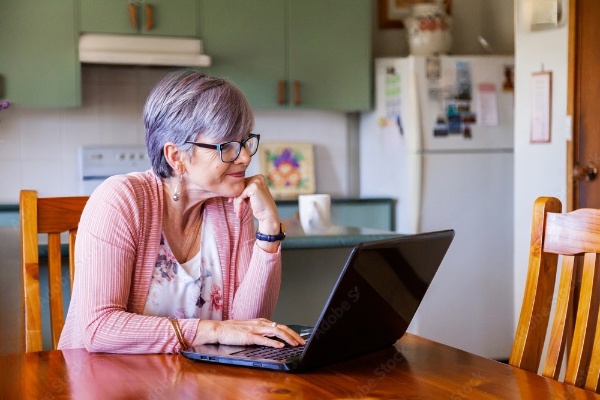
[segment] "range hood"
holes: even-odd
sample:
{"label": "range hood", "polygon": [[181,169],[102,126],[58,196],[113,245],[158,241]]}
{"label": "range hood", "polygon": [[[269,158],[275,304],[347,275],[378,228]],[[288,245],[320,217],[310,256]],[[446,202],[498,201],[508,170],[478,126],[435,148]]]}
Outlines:
{"label": "range hood", "polygon": [[83,34],[79,38],[79,59],[81,63],[132,65],[202,67],[208,67],[211,63],[210,56],[203,54],[202,43],[200,39],[188,38],[160,37],[138,35]]}

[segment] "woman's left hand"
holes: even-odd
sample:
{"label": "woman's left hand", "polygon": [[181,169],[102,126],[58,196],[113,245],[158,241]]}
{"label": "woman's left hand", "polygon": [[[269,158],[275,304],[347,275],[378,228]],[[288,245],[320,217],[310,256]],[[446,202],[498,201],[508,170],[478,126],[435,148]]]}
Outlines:
{"label": "woman's left hand", "polygon": [[248,201],[254,216],[259,222],[274,219],[279,220],[276,204],[272,196],[265,178],[263,175],[255,175],[245,179],[246,186],[242,193],[232,199],[236,215],[241,216],[241,202]]}
{"label": "woman's left hand", "polygon": [[248,202],[254,216],[258,221],[258,231],[264,234],[271,235],[277,235],[280,231],[280,222],[277,207],[269,189],[267,182],[264,176],[260,174],[245,178],[246,186],[240,195],[229,200],[233,202],[235,212],[238,217],[241,217],[241,206],[242,202]]}
{"label": "woman's left hand", "polygon": [[208,320],[199,320],[196,335],[192,343],[193,346],[209,343],[215,343],[231,345],[256,345],[280,348],[286,343],[292,346],[305,345],[306,341],[296,332],[287,326],[279,324],[263,318],[258,318],[249,320],[228,320],[224,321]]}

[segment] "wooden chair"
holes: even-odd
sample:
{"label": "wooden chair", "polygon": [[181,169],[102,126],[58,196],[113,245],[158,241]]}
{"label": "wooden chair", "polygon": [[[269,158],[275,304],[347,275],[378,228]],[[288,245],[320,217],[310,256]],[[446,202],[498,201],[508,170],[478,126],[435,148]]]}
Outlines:
{"label": "wooden chair", "polygon": [[[598,323],[599,274],[598,263],[600,248],[600,209],[580,209],[563,214],[560,200],[550,197],[541,197],[535,201],[533,214],[528,272],[523,303],[511,354],[508,364],[557,380],[564,374],[564,382],[593,391],[598,392],[600,369],[600,327],[596,330]],[[559,285],[555,287],[559,256],[562,256],[561,272]],[[551,330],[547,332],[553,302],[554,308]],[[545,341],[546,343],[545,360],[540,371]],[[563,356],[566,361],[566,367],[562,374]]]}
{"label": "wooden chair", "polygon": [[20,238],[22,275],[23,313],[23,347],[26,352],[42,350],[42,326],[41,305],[42,301],[40,292],[38,234],[48,234],[48,260],[49,304],[51,327],[52,347],[56,348],[64,323],[64,318],[62,297],[61,258],[61,233],[68,232],[70,283],[72,288],[74,273],[74,250],[75,238],[79,221],[84,207],[88,199],[87,196],[38,198],[36,190],[21,190],[20,195],[20,216],[21,234]]}

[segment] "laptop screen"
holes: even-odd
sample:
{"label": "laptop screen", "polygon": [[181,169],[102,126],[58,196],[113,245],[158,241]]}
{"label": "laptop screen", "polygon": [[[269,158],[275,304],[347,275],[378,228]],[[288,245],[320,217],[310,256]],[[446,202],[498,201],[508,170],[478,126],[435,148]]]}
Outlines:
{"label": "laptop screen", "polygon": [[365,353],[393,343],[404,334],[415,314],[441,263],[454,236],[454,230],[445,231],[406,236],[382,241],[364,243],[354,249],[317,323],[306,352],[301,363],[322,363],[361,353]]}

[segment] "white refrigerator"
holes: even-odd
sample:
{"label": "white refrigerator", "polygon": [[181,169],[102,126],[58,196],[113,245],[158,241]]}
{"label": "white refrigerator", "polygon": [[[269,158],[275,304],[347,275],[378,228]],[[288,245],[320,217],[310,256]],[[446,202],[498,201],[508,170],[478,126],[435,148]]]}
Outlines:
{"label": "white refrigerator", "polygon": [[382,58],[375,61],[376,110],[361,115],[359,140],[360,156],[360,190],[363,197],[391,197],[396,199],[396,230],[401,233],[414,233],[452,228],[456,231],[456,237],[409,329],[413,333],[490,358],[505,359],[509,358],[513,335],[513,129],[513,56],[443,56],[437,57],[411,56],[404,58]]}

